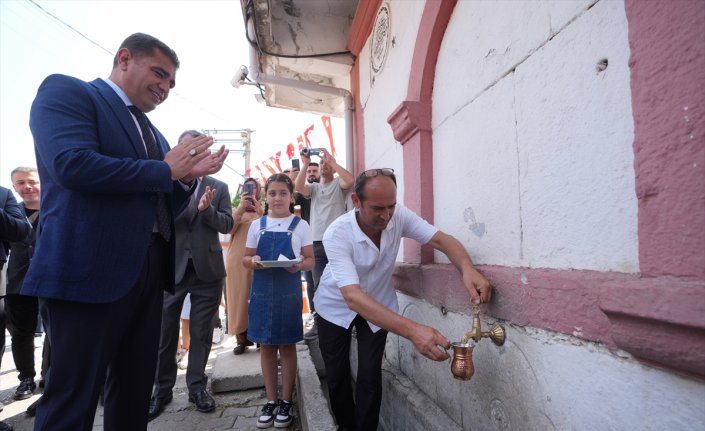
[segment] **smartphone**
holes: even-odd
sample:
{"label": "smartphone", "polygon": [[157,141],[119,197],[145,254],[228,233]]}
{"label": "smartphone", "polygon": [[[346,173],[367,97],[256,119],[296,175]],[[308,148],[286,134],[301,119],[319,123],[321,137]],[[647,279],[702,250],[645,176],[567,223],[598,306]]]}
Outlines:
{"label": "smartphone", "polygon": [[299,159],[292,159],[292,169],[295,169],[300,170],[300,163]]}
{"label": "smartphone", "polygon": [[250,182],[245,182],[243,186],[243,192],[248,194],[251,196],[253,196],[254,192],[254,184],[253,184]]}

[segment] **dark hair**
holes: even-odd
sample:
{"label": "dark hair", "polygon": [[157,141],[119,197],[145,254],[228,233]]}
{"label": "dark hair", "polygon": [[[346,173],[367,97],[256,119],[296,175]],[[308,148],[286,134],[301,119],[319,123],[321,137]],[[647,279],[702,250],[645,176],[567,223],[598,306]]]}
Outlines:
{"label": "dark hair", "polygon": [[[270,176],[267,180],[265,186],[265,196],[266,196],[270,183],[277,182],[285,183],[292,197],[294,193],[294,184],[290,177],[283,173],[278,173]],[[290,202],[289,211],[294,214],[294,202]],[[264,213],[268,214],[269,207],[267,202],[265,202],[265,208]]]}
{"label": "dark hair", "polygon": [[[128,48],[134,57],[143,57],[153,55],[155,49],[157,49],[163,54],[170,59],[174,66],[178,69],[180,65],[180,63],[176,53],[164,43],[156,38],[147,34],[141,33],[134,33],[126,38],[122,43],[119,49]],[[113,62],[113,69],[118,65],[118,54],[116,53]]]}
{"label": "dark hair", "polygon": [[187,130],[183,132],[182,132],[177,141],[177,143],[180,143],[182,139],[186,136],[190,136],[194,138],[196,138],[203,135],[204,134],[195,130]]}
{"label": "dark hair", "polygon": [[[367,182],[374,178],[378,176],[385,176],[390,178],[393,182],[396,187],[397,184],[395,175],[391,169],[386,168],[384,169],[371,169],[361,172],[356,179],[354,187],[354,192],[360,201],[361,202],[365,201],[364,192],[364,188]],[[388,170],[392,173],[387,173],[383,172]]]}
{"label": "dark hair", "polygon": [[314,166],[319,167],[319,163],[315,162],[311,162],[310,161],[309,166]]}

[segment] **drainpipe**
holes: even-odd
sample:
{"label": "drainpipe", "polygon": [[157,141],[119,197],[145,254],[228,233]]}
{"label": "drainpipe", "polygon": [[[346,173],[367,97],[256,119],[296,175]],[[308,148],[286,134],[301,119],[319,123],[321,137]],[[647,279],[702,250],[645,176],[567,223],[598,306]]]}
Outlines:
{"label": "drainpipe", "polygon": [[353,161],[353,130],[352,126],[353,116],[353,101],[352,94],[346,89],[322,85],[310,82],[268,75],[261,72],[258,59],[257,52],[253,46],[250,46],[250,64],[249,73],[253,80],[261,84],[268,84],[277,85],[339,96],[344,98],[344,108],[346,161],[346,168],[353,173],[354,168]]}

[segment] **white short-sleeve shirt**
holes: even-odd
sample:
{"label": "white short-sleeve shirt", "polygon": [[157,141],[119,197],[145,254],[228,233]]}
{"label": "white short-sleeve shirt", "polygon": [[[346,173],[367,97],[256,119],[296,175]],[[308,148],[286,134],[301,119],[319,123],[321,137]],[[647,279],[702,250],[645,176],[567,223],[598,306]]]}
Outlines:
{"label": "white short-sleeve shirt", "polygon": [[[398,304],[395,290],[392,281],[392,276],[402,237],[411,238],[422,244],[427,244],[439,230],[400,204],[397,204],[394,214],[381,236],[380,250],[360,228],[356,219],[356,211],[351,211],[337,218],[327,229],[323,238],[323,244],[329,261],[323,273],[314,297],[316,312],[330,322],[345,328],[349,327],[356,315],[347,305],[340,290],[342,287],[358,284],[364,292],[391,310],[398,312]],[[372,331],[376,332],[381,328],[368,322]]]}
{"label": "white short-sleeve shirt", "polygon": [[[301,257],[301,251],[302,247],[312,244],[310,227],[306,221],[302,219],[299,222],[293,232],[292,239],[292,248],[297,259]],[[267,220],[266,231],[277,232],[286,232],[295,215],[291,215],[284,218],[274,218],[267,215]],[[248,232],[245,246],[248,248],[257,248],[258,243],[260,236],[260,220],[258,219],[251,223]]]}

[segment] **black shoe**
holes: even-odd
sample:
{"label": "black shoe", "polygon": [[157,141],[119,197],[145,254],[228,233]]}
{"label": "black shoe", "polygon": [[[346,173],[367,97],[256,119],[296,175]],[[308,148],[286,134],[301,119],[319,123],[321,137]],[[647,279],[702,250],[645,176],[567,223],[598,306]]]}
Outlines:
{"label": "black shoe", "polygon": [[26,412],[27,415],[31,417],[34,417],[36,414],[36,409],[41,399],[41,397],[40,397],[27,407]]}
{"label": "black shoe", "polygon": [[150,401],[148,413],[148,422],[159,416],[164,410],[166,405],[167,405],[173,400],[173,395],[170,393],[169,395],[163,398],[158,398],[160,397],[153,396]]}
{"label": "black shoe", "polygon": [[275,416],[278,410],[279,404],[279,400],[275,401],[268,401],[268,403],[263,406],[260,417],[258,418],[257,427],[258,428],[262,429],[271,427],[274,424]]}
{"label": "black shoe", "polygon": [[21,380],[21,381],[15,392],[14,397],[15,400],[21,400],[26,399],[31,397],[36,389],[36,383],[34,382],[34,378],[26,378]]}
{"label": "black shoe", "polygon": [[197,410],[201,412],[211,412],[215,410],[215,401],[209,393],[208,395],[207,390],[203,389],[199,391],[194,393],[190,393],[188,398],[189,402],[195,403]]}
{"label": "black shoe", "polygon": [[13,431],[13,427],[10,425],[4,422],[0,421],[0,431]]}
{"label": "black shoe", "polygon": [[274,428],[287,428],[291,424],[293,417],[291,413],[292,405],[290,402],[280,401],[278,411],[274,421]]}
{"label": "black shoe", "polygon": [[244,345],[237,345],[233,350],[233,354],[235,355],[239,355],[244,353],[246,350],[246,346]]}

